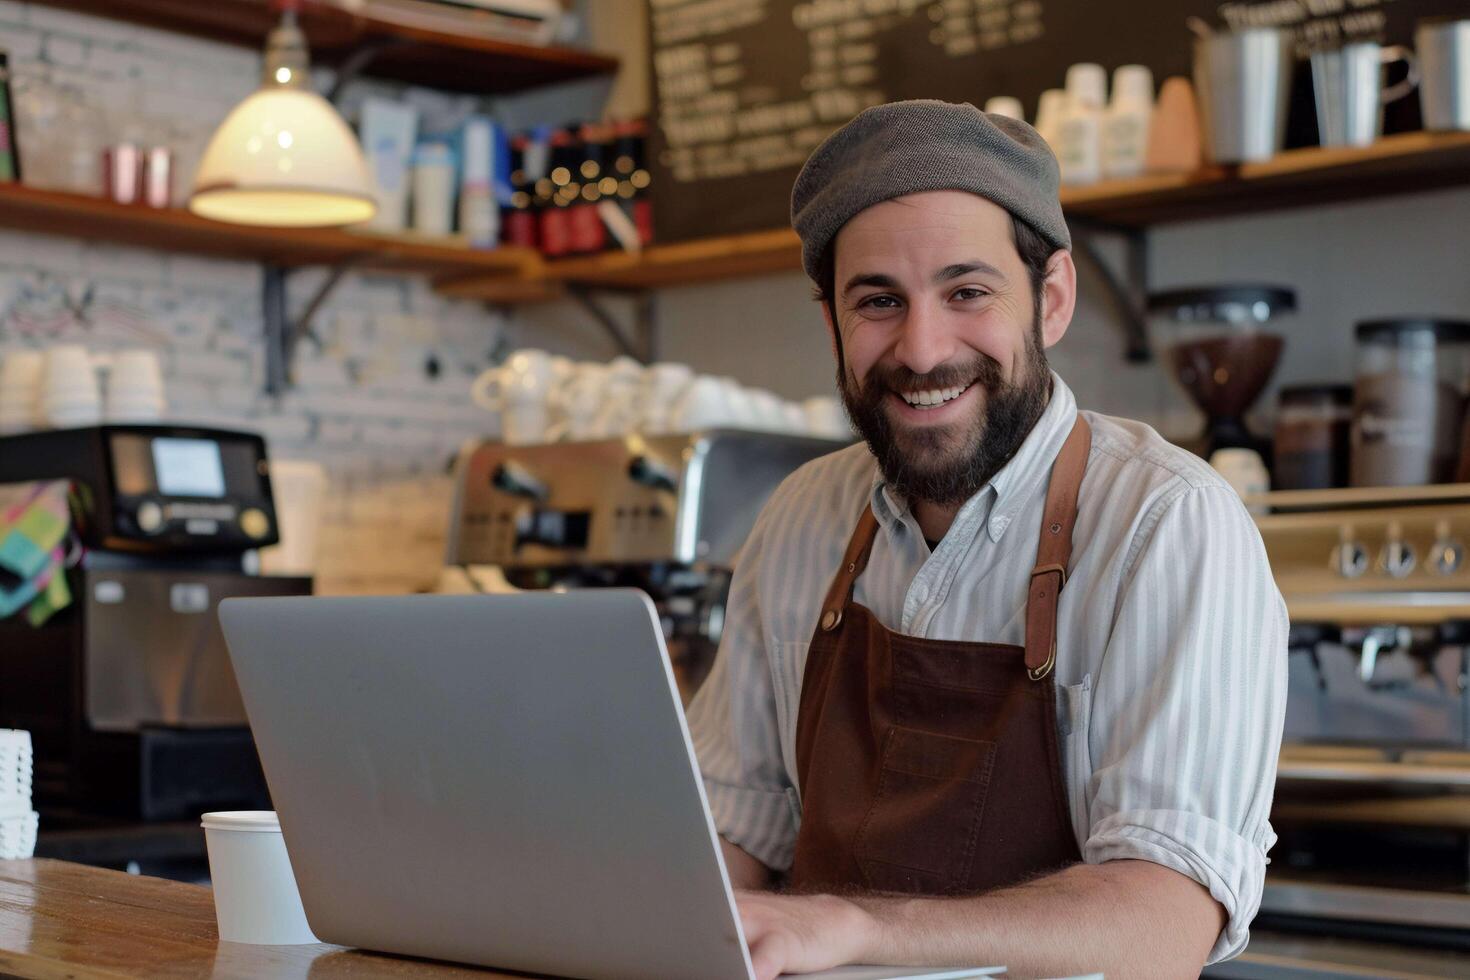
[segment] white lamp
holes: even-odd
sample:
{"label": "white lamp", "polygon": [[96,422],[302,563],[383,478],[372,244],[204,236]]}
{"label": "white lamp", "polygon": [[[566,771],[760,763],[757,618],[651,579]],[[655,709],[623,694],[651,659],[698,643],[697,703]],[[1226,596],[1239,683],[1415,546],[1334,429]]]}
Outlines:
{"label": "white lamp", "polygon": [[200,162],[188,206],[193,213],[216,220],[241,224],[300,227],[348,225],[370,219],[377,210],[368,168],[354,134],[331,104],[309,87],[307,42],[295,19],[300,0],[281,0],[282,21],[268,36],[261,88],[235,107],[216,130]]}

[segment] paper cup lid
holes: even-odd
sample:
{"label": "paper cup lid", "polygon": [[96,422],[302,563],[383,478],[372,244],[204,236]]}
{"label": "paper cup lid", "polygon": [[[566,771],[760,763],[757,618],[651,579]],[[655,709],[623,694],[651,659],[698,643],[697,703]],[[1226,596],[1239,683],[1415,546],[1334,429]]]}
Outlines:
{"label": "paper cup lid", "polygon": [[248,832],[263,832],[280,833],[280,827],[275,811],[222,811],[202,814],[200,826],[207,830],[218,830]]}

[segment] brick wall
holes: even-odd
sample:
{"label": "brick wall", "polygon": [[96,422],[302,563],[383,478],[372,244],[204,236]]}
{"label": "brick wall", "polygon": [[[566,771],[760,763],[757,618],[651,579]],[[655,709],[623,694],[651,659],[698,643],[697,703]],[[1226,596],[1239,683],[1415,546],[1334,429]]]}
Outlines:
{"label": "brick wall", "polygon": [[[322,345],[301,344],[297,390],[276,402],[261,395],[260,266],[144,251],[64,238],[0,232],[0,358],[10,349],[77,341],[99,351],[141,346],[156,350],[164,360],[170,419],[261,431],[275,457],[319,460],[329,469],[331,492],[323,526],[319,590],[327,593],[408,591],[433,585],[440,564],[451,493],[445,465],[463,439],[486,434],[493,421],[468,401],[468,385],[505,337],[505,323],[479,305],[446,302],[413,277],[347,276],[314,321]],[[256,83],[260,57],[252,51],[28,4],[0,1],[0,46],[9,50],[18,87],[35,78],[80,91],[110,119],[136,105],[164,121],[179,156],[180,194],[213,127]],[[413,90],[396,90],[422,107],[427,125],[445,127],[479,106],[473,99]],[[292,276],[291,307],[299,310],[325,272],[309,269]],[[366,86],[349,91],[348,114]]]}

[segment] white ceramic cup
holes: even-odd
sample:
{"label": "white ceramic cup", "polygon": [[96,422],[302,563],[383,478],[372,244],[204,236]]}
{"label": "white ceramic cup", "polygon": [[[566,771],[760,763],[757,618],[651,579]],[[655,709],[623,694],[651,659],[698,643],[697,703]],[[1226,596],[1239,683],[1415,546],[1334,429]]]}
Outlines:
{"label": "white ceramic cup", "polygon": [[43,352],[18,348],[7,353],[0,362],[0,434],[9,434],[28,431],[36,426],[45,358]]}
{"label": "white ceramic cup", "polygon": [[699,375],[693,379],[670,409],[669,426],[672,431],[686,433],[729,425],[731,415],[727,387],[722,379],[706,375]]}
{"label": "white ceramic cup", "polygon": [[551,433],[551,419],[549,410],[544,403],[509,403],[500,414],[502,441],[509,445],[521,446],[542,444],[549,441]]}
{"label": "white ceramic cup", "polygon": [[558,425],[553,426],[556,431],[551,434],[554,439],[569,440],[585,440],[593,437],[596,422],[603,406],[609,371],[607,365],[599,362],[584,362],[576,365],[569,381],[562,387],[559,399],[560,416]]}
{"label": "white ceramic cup", "polygon": [[612,360],[608,365],[602,404],[592,428],[594,438],[615,438],[624,436],[636,429],[642,421],[644,403],[643,366],[631,358],[620,356]]}
{"label": "white ceramic cup", "polygon": [[723,424],[733,428],[758,429],[762,428],[760,411],[754,397],[754,392],[742,386],[733,378],[725,377],[720,379],[725,391],[725,395],[728,406],[728,418]]}
{"label": "white ceramic cup", "polygon": [[774,393],[758,389],[750,391],[749,397],[754,409],[754,422],[756,427],[764,431],[777,432],[782,431],[785,424],[781,401]]}
{"label": "white ceramic cup", "polygon": [[471,397],[476,403],[489,411],[498,412],[513,404],[525,404],[529,402],[546,402],[557,373],[556,358],[542,350],[524,349],[513,352],[502,365],[484,371],[471,386]]}
{"label": "white ceramic cup", "polygon": [[671,417],[672,411],[680,396],[693,380],[695,372],[686,364],[670,362],[661,362],[645,367],[642,378],[642,413],[641,428],[647,434],[661,434],[671,431]]}
{"label": "white ceramic cup", "polygon": [[276,814],[272,811],[229,811],[202,814],[201,825],[205,831],[219,936],[221,941],[270,945],[298,945],[318,942],[306,919]]}
{"label": "white ceramic cup", "polygon": [[113,356],[106,397],[106,417],[111,422],[139,422],[156,421],[162,417],[166,403],[161,369],[157,355],[150,350],[123,350]]}

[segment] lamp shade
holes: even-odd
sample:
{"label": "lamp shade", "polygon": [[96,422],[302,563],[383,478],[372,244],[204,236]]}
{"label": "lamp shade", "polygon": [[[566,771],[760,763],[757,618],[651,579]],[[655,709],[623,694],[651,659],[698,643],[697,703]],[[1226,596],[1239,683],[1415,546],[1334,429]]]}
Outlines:
{"label": "lamp shade", "polygon": [[189,209],[200,216],[234,223],[292,227],[337,226],[366,221],[377,210],[367,167],[354,134],[328,101],[312,91],[296,88],[266,88],[253,93],[232,110],[213,135],[196,173]]}

